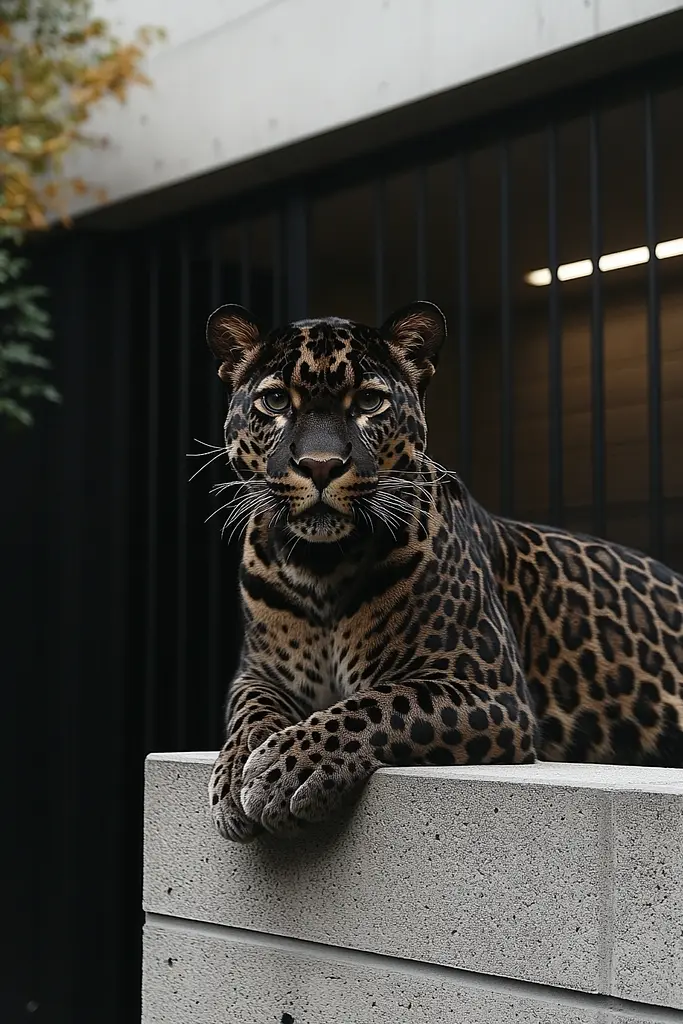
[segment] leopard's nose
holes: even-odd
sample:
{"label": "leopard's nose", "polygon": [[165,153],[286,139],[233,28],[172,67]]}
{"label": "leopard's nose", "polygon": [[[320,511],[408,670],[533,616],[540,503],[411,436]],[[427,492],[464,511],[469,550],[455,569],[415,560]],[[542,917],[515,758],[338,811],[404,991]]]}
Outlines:
{"label": "leopard's nose", "polygon": [[313,458],[304,458],[296,463],[296,468],[306,476],[311,479],[319,491],[323,491],[333,479],[337,478],[345,472],[348,462],[339,458],[331,458],[320,460]]}

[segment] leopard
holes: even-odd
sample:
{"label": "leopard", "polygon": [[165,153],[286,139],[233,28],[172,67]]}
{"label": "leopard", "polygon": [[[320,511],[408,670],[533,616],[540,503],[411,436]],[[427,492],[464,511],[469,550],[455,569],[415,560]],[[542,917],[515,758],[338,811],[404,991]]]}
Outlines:
{"label": "leopard", "polygon": [[228,397],[223,447],[233,478],[218,486],[228,499],[226,522],[242,536],[238,584],[244,637],[225,703],[225,737],[209,779],[209,801],[213,820],[222,838],[243,844],[264,833],[285,837],[334,815],[357,798],[372,773],[383,767],[530,764],[540,760],[683,768],[683,577],[655,559],[607,540],[490,514],[474,499],[456,471],[448,471],[427,454],[426,392],[448,332],[445,317],[435,304],[419,300],[397,310],[378,328],[340,317],[308,318],[265,331],[250,312],[236,303],[221,306],[209,316],[205,335]]}

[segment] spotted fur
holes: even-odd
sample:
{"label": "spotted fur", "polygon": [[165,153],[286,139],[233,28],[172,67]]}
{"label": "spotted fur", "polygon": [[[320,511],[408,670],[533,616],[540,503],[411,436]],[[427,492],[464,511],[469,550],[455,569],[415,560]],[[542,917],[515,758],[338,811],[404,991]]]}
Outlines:
{"label": "spotted fur", "polygon": [[537,759],[683,766],[683,579],[654,560],[604,541],[491,516],[473,500],[456,475],[442,470],[427,457],[424,398],[446,330],[441,312],[429,303],[416,303],[393,316],[380,330],[336,318],[300,321],[264,336],[242,307],[224,306],[211,316],[206,334],[231,395],[224,436],[231,462],[243,481],[229,505],[229,521],[246,527],[240,576],[245,641],[226,707],[227,740],[216,762],[208,789],[215,823],[225,838],[246,842],[263,829],[282,834],[329,815],[381,765],[454,765],[478,763],[530,763]]}

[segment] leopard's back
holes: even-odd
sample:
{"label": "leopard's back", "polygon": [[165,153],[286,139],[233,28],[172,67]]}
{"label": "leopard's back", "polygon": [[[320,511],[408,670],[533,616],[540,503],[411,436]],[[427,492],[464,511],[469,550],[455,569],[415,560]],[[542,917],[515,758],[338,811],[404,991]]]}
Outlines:
{"label": "leopard's back", "polygon": [[489,539],[494,570],[509,620],[518,639],[533,703],[540,722],[542,741],[540,756],[552,760],[653,764],[683,768],[683,577],[651,558],[613,543],[552,528],[491,518]]}

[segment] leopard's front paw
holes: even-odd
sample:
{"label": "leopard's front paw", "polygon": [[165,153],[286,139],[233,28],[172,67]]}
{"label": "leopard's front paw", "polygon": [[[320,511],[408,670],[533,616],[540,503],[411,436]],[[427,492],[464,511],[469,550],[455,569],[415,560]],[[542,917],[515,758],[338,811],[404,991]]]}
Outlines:
{"label": "leopard's front paw", "polygon": [[351,800],[361,785],[380,764],[370,751],[364,751],[358,742],[350,741],[353,750],[345,751],[340,743],[331,753],[330,734],[313,727],[308,722],[287,728],[271,736],[251,753],[244,767],[240,797],[241,805],[247,817],[270,832],[278,834],[290,834],[299,830],[304,824],[328,818],[337,808]]}
{"label": "leopard's front paw", "polygon": [[209,798],[212,815],[215,825],[222,837],[230,841],[245,843],[251,841],[263,830],[259,822],[249,818],[244,812],[240,798],[243,769],[252,750],[276,730],[282,729],[286,724],[281,720],[277,719],[238,731],[232,735],[220,752],[214,765],[209,784]]}

